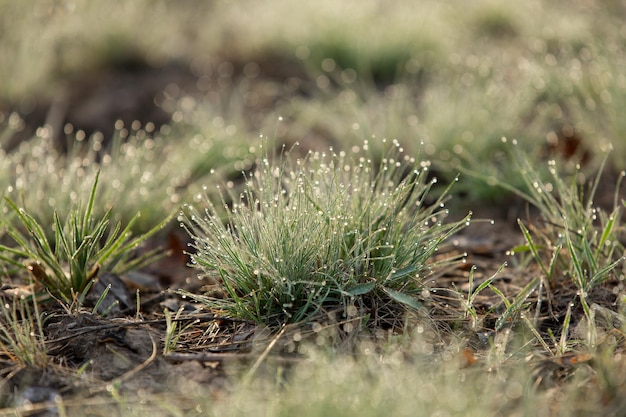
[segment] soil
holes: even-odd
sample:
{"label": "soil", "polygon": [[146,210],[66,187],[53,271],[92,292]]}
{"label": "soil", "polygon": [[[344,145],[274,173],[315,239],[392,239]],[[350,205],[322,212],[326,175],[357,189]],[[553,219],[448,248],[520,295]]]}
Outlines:
{"label": "soil", "polygon": [[[55,415],[54,402],[57,396],[86,400],[116,393],[161,392],[179,386],[178,406],[184,411],[186,387],[201,385],[218,399],[230,386],[226,369],[249,369],[276,333],[250,322],[226,319],[201,304],[191,301],[174,290],[200,291],[203,284],[195,278],[196,272],[187,267],[188,259],[182,253],[186,238],[177,231],[169,231],[150,244],[168,246],[173,254],[150,268],[120,276],[103,274],[93,292],[98,295],[110,283],[111,291],[95,314],[89,308],[98,298],[88,299],[84,307],[65,309],[46,306],[45,337],[50,362],[44,367],[20,367],[9,354],[0,352],[3,381],[0,387],[0,407],[20,407],[31,415]],[[182,63],[170,63],[156,69],[140,59],[120,62],[85,73],[75,74],[59,81],[54,99],[36,98],[23,115],[26,126],[3,145],[9,150],[31,136],[39,126],[48,123],[53,127],[59,148],[64,148],[63,130],[68,123],[88,136],[97,130],[110,137],[117,119],[129,125],[135,120],[160,126],[168,123],[174,110],[170,101],[185,94],[203,96],[217,89],[245,87],[256,92],[269,91],[250,107],[248,124],[252,131],[271,110],[273,105],[287,94],[306,95],[307,71],[295,62],[278,56],[265,56],[252,63],[234,60],[212,63],[200,72]],[[513,262],[507,251],[524,242],[515,218],[525,218],[526,207],[520,200],[510,197],[510,201],[497,207],[474,207],[475,218],[493,219],[494,223],[479,221],[462,232],[447,253],[467,253],[467,261],[437,274],[430,284],[429,315],[438,326],[462,326],[470,335],[468,346],[474,352],[487,348],[486,341],[493,330],[501,299],[494,293],[487,290],[476,299],[477,311],[487,315],[482,328],[470,332],[468,324],[459,318],[459,298],[453,290],[466,293],[470,290],[468,282],[471,266],[475,265],[474,288],[495,273],[504,261]],[[498,275],[494,283],[505,295],[517,294],[540,272],[528,267],[521,274],[517,268],[509,268]],[[295,362],[293,339],[285,338],[269,354],[274,361]],[[560,326],[566,307],[556,302],[544,326]],[[601,303],[611,305],[616,299],[611,287],[605,287],[592,296]],[[168,328],[174,325],[184,329],[171,352],[166,346]],[[573,141],[564,137],[562,145],[545,151],[574,154]],[[18,286],[5,284],[0,294],[6,303],[11,300]],[[613,188],[605,187],[598,196],[600,201],[613,201]],[[3,108],[20,111],[20,105],[8,103]],[[556,290],[564,294],[576,290],[564,287]],[[281,86],[278,90],[262,88],[268,84]],[[538,224],[531,213],[526,224]],[[139,309],[136,294],[140,290]]]}

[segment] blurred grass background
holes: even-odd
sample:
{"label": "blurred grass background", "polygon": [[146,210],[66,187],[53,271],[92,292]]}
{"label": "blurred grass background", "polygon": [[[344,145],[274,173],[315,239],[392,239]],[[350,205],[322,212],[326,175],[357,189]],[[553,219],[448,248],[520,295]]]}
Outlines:
{"label": "blurred grass background", "polygon": [[[140,137],[167,137],[167,157],[155,165],[137,168],[131,177],[158,170],[171,179],[168,195],[202,180],[211,169],[221,168],[230,177],[251,165],[250,150],[260,133],[283,144],[298,142],[307,149],[350,148],[373,136],[398,139],[407,150],[432,160],[440,175],[451,178],[461,171],[477,172],[483,179],[465,176],[460,189],[473,202],[501,201],[507,193],[492,186],[499,179],[519,186],[519,175],[512,170],[501,137],[516,138],[522,148],[535,158],[580,161],[592,171],[610,148],[612,167],[621,171],[625,150],[626,123],[621,110],[626,102],[625,46],[626,42],[626,5],[619,1],[531,1],[516,3],[492,0],[438,2],[433,0],[383,2],[379,0],[301,3],[285,0],[255,1],[109,1],[0,1],[0,19],[0,107],[6,153],[31,136],[51,136],[62,151],[77,138],[87,142],[95,131],[103,132],[100,139],[106,143],[122,129],[138,132],[148,128]],[[166,211],[188,196],[177,195],[173,198],[161,196]],[[46,123],[50,129],[36,131]]]}

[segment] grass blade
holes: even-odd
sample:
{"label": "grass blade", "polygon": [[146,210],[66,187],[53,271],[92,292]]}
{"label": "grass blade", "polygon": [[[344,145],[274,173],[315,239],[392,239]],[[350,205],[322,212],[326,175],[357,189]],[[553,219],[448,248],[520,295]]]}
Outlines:
{"label": "grass blade", "polygon": [[520,228],[528,245],[528,248],[531,252],[534,258],[539,265],[547,279],[550,280],[552,279],[547,268],[546,268],[542,259],[539,253],[538,248],[535,244],[531,235],[529,231],[519,218],[517,221]]}
{"label": "grass blade", "polygon": [[402,292],[391,289],[392,288],[382,287],[382,290],[390,297],[399,303],[409,307],[417,310],[423,307],[423,304],[417,299]]}

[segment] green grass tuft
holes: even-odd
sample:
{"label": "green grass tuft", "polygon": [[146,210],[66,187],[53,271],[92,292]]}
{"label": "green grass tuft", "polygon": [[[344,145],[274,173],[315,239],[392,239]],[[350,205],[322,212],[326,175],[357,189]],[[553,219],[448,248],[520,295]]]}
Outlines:
{"label": "green grass tuft", "polygon": [[360,153],[310,153],[307,158],[289,162],[289,158],[280,158],[274,163],[265,157],[258,161],[258,170],[246,180],[245,189],[238,197],[227,191],[217,203],[205,197],[203,211],[187,205],[185,226],[193,239],[192,263],[206,275],[218,281],[229,297],[219,303],[233,315],[264,323],[303,321],[325,308],[342,306],[345,312],[352,308],[364,315],[389,305],[418,309],[421,304],[419,299],[434,265],[432,258],[445,239],[469,223],[470,216],[445,225],[447,211],[444,207],[445,192],[437,199],[428,194],[437,179],[428,179],[430,162],[416,160],[404,154],[396,140],[393,149],[384,154],[379,164],[373,161],[366,142]]}
{"label": "green grass tuft", "polygon": [[11,210],[26,231],[22,232],[19,226],[13,222],[6,222],[7,232],[18,247],[0,245],[0,261],[27,269],[34,282],[41,285],[51,295],[67,303],[82,299],[95,280],[100,269],[113,272],[119,272],[138,267],[154,258],[156,254],[152,251],[133,260],[133,251],[145,240],[163,227],[167,219],[142,235],[132,238],[131,230],[134,220],[138,218],[139,214],[122,229],[120,222],[111,230],[109,226],[110,209],[97,220],[93,215],[99,175],[97,173],[86,206],[80,201],[72,206],[66,219],[63,223],[58,213],[54,212],[53,228],[54,232],[54,242],[47,237],[44,225],[38,222],[26,209],[19,207],[9,198],[5,199]]}
{"label": "green grass tuft", "polygon": [[[601,181],[602,167],[596,177],[585,186],[586,178],[579,166],[568,181],[563,174],[558,172],[556,161],[548,161],[548,178],[532,165],[524,154],[513,149],[514,160],[524,182],[526,191],[511,189],[527,200],[540,214],[537,222],[530,221],[529,225],[518,219],[518,224],[527,243],[514,249],[514,253],[528,253],[536,263],[540,271],[541,288],[547,291],[550,313],[563,316],[564,328],[568,326],[572,307],[581,308],[588,325],[588,344],[594,348],[596,344],[596,328],[595,311],[600,305],[594,305],[593,290],[606,283],[613,284],[621,281],[619,268],[623,266],[625,249],[622,240],[624,228],[621,222],[621,205],[619,198],[620,178],[617,183],[612,209],[608,210],[595,202],[596,193]],[[552,312],[559,309],[554,300],[558,298],[561,304],[568,298],[568,294],[572,294],[566,311]],[[560,349],[565,346],[565,335],[560,341]],[[537,277],[535,285],[539,284]]]}
{"label": "green grass tuft", "polygon": [[47,351],[43,329],[43,320],[36,300],[32,300],[32,310],[28,300],[16,297],[9,301],[3,297],[0,307],[1,312],[0,319],[0,356],[7,358],[14,364],[21,367],[30,366],[45,367],[50,363]]}

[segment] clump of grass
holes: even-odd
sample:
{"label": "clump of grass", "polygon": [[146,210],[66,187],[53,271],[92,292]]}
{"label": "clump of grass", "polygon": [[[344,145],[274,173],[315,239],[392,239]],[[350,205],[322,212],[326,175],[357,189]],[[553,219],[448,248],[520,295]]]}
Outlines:
{"label": "clump of grass", "polygon": [[[99,175],[96,175],[86,206],[80,201],[72,205],[64,223],[56,210],[53,215],[54,242],[48,239],[44,226],[23,208],[19,207],[10,199],[5,199],[10,209],[19,221],[6,223],[7,233],[15,243],[16,247],[0,245],[0,261],[26,269],[35,283],[39,284],[51,295],[69,304],[77,299],[82,300],[95,280],[100,269],[115,272],[121,272],[138,267],[154,258],[154,251],[133,259],[133,251],[146,239],[162,228],[167,219],[142,235],[132,238],[131,228],[139,213],[122,230],[120,222],[111,230],[110,223],[111,209],[107,210],[103,216],[97,219],[93,217]],[[20,231],[22,226],[26,232]]]}
{"label": "clump of grass", "polygon": [[43,321],[38,308],[36,300],[32,300],[33,307],[31,308],[26,300],[14,298],[10,303],[6,299],[2,299],[0,321],[0,355],[4,356],[16,365],[23,367],[29,365],[41,367],[45,367],[48,362],[47,350],[44,342],[45,338],[43,332]]}
{"label": "clump of grass", "polygon": [[190,204],[186,207],[184,225],[193,239],[192,263],[207,276],[216,280],[229,297],[218,304],[233,315],[264,323],[303,321],[326,308],[342,307],[344,314],[382,314],[378,311],[396,307],[417,308],[421,306],[419,299],[433,270],[452,259],[433,261],[433,256],[447,237],[469,224],[470,215],[457,222],[443,223],[448,213],[444,207],[447,191],[429,201],[429,192],[437,180],[428,178],[430,163],[405,156],[400,146],[395,140],[392,149],[385,153],[378,164],[371,159],[368,142],[350,156],[345,152],[311,153],[304,159],[289,160],[289,154],[271,162],[267,155],[258,161],[258,169],[246,179],[244,191],[236,197],[230,190],[223,192],[221,201],[216,202],[205,196],[197,196],[204,209],[199,210]]}
{"label": "clump of grass", "polygon": [[[527,225],[521,220],[517,221],[527,243],[514,249],[515,253],[529,252],[541,271],[541,287],[546,289],[548,299],[552,302],[554,297],[552,292],[559,288],[561,302],[570,288],[575,288],[574,297],[567,301],[568,305],[563,322],[566,334],[573,308],[578,303],[588,323],[590,345],[595,345],[595,326],[593,302],[590,298],[592,290],[606,283],[620,279],[618,267],[623,263],[625,249],[620,239],[623,229],[621,223],[621,204],[618,199],[622,175],[617,183],[613,206],[610,212],[596,205],[594,198],[601,179],[603,164],[588,190],[584,190],[585,177],[579,166],[568,182],[557,169],[555,161],[548,161],[549,180],[521,154],[514,151],[514,157],[527,191],[511,188],[539,210],[539,223]],[[563,338],[558,348],[566,348]],[[551,302],[550,311],[554,307]]]}

